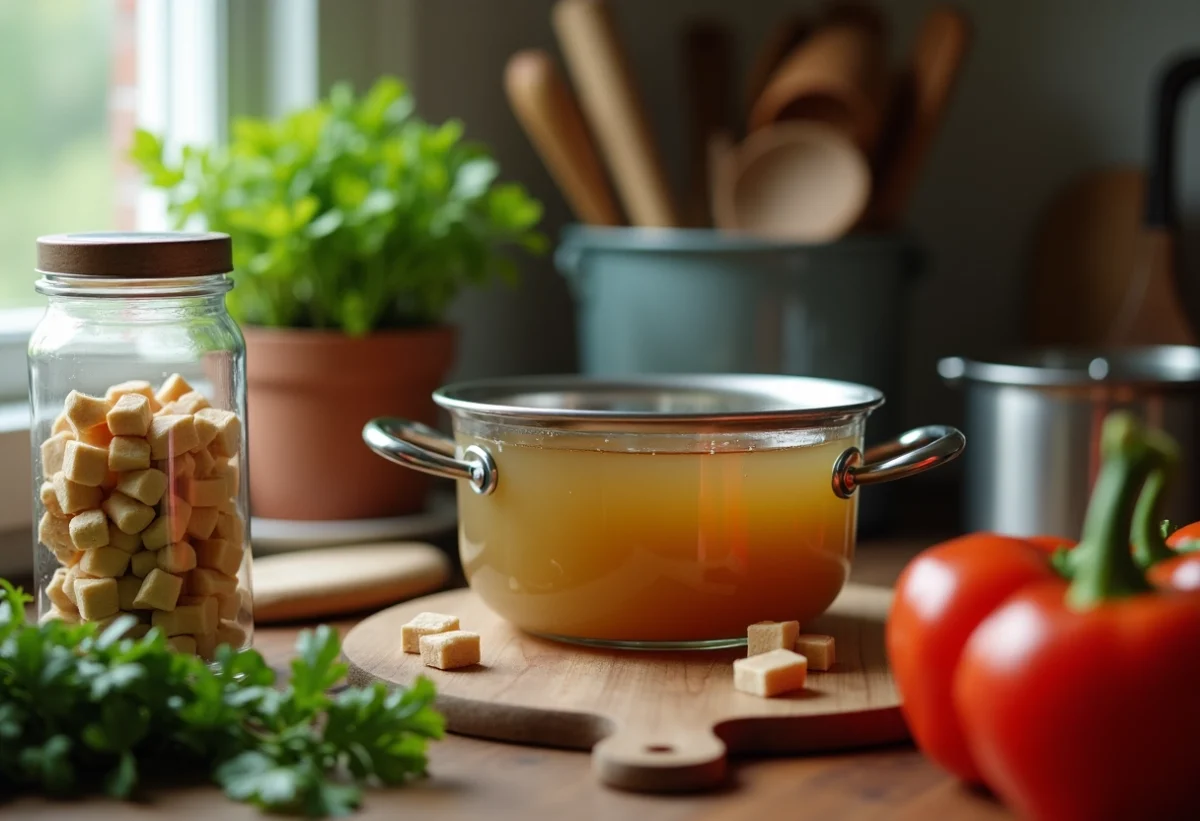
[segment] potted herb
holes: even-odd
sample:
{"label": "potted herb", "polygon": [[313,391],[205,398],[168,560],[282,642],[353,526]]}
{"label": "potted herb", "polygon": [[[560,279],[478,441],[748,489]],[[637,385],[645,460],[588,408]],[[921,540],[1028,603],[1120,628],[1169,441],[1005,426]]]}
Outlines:
{"label": "potted herb", "polygon": [[228,308],[243,327],[247,345],[248,421],[255,462],[251,489],[254,514],[262,517],[311,520],[371,518],[415,512],[424,506],[428,480],[374,456],[359,440],[363,423],[377,415],[394,415],[435,423],[436,411],[430,397],[455,360],[455,330],[444,322],[445,309],[464,286],[517,277],[510,248],[542,253],[547,241],[536,230],[543,208],[517,184],[498,182],[498,165],[484,147],[464,141],[459,121],[432,126],[415,116],[413,99],[396,78],[382,78],[361,98],[340,84],[320,103],[275,121],[244,119],[234,122],[229,145],[213,148],[184,147],[177,163],[165,158],[161,140],[146,131],[137,132],[132,156],[154,186],[167,191],[169,213],[179,228],[195,224],[233,237],[235,289],[228,296]]}

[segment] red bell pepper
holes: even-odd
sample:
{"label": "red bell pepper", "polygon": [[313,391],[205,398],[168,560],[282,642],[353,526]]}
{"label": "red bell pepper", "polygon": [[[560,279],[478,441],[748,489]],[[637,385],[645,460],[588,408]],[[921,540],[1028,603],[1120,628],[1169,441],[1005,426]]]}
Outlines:
{"label": "red bell pepper", "polygon": [[946,769],[970,783],[982,780],[951,704],[954,676],[963,646],[979,623],[1008,597],[1028,585],[1059,578],[1049,560],[1053,546],[990,533],[972,533],[925,550],[907,565],[898,579],[886,629],[886,646],[893,676],[901,697],[903,714],[913,739],[925,754]]}
{"label": "red bell pepper", "polygon": [[1200,704],[1192,693],[1200,678],[1200,593],[1153,589],[1135,558],[1128,545],[1139,491],[1156,472],[1176,462],[1175,446],[1160,433],[1143,431],[1131,416],[1115,413],[1104,423],[1101,446],[1104,461],[1088,508],[1081,544],[1072,551],[1073,580],[1050,579],[1023,587],[982,620],[967,639],[954,675],[952,703],[971,754],[985,782],[1011,807],[1034,821],[1104,821],[1108,819],[1183,819],[1200,817],[1200,795],[1193,783],[1195,763],[1200,757]]}

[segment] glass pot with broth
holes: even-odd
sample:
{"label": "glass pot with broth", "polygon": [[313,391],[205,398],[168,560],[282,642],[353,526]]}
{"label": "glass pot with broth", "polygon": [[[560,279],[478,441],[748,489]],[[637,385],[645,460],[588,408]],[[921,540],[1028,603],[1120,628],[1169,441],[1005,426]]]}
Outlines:
{"label": "glass pot with broth", "polygon": [[412,468],[458,479],[460,554],[469,585],[493,611],[526,631],[553,639],[605,646],[661,649],[723,647],[744,643],[748,624],[765,620],[811,620],[831,605],[847,579],[855,547],[858,486],[908,476],[953,459],[965,444],[961,432],[945,426],[922,427],[863,455],[864,429],[869,412],[884,402],[878,390],[848,383],[791,376],[702,376],[629,377],[615,382],[573,376],[507,379],[456,384],[436,391],[433,399],[452,415],[453,439],[417,423],[394,419],[374,419],[364,428],[364,440],[380,455]]}

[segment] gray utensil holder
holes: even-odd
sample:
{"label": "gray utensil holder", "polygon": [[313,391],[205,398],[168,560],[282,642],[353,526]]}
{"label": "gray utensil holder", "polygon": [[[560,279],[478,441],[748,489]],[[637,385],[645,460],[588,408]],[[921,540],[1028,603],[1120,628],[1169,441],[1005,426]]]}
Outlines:
{"label": "gray utensil holder", "polygon": [[[779,373],[845,380],[880,388],[888,402],[869,418],[867,444],[880,441],[901,432],[909,289],[924,264],[917,243],[902,234],[861,235],[822,245],[793,245],[702,229],[600,228],[573,224],[564,230],[555,261],[575,295],[581,373],[598,376],[644,373]],[[892,489],[885,485],[860,490],[860,531],[872,532],[886,525]]]}

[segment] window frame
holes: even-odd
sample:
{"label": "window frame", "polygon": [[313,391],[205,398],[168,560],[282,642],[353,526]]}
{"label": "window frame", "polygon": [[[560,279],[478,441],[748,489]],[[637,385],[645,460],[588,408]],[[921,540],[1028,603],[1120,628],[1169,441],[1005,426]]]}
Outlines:
{"label": "window frame", "polygon": [[[275,114],[317,98],[320,41],[318,0],[139,0],[136,19],[137,83],[136,125],[163,136],[167,152],[176,153],[183,144],[208,144],[225,138],[233,116]],[[0,464],[32,466],[29,436],[29,386],[26,354],[30,336],[46,310],[43,306],[0,309]],[[32,526],[32,471],[12,470],[0,475],[0,575],[28,572],[30,556],[26,533]],[[137,195],[136,224],[141,231],[168,228],[164,194],[141,185]]]}

